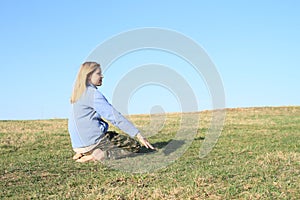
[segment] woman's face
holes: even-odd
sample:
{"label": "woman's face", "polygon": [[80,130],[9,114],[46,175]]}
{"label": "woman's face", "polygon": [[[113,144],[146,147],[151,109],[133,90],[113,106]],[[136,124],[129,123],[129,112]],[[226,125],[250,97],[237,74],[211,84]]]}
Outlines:
{"label": "woman's face", "polygon": [[100,68],[97,68],[91,75],[89,80],[91,84],[95,85],[96,86],[101,86],[102,84],[102,82],[103,76]]}

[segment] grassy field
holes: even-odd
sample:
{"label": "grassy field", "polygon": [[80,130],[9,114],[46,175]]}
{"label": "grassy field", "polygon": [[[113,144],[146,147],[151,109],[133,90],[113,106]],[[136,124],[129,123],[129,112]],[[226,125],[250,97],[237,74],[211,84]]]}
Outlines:
{"label": "grassy field", "polygon": [[[0,121],[0,199],[296,199],[300,199],[300,107],[270,107],[262,108],[227,109],[225,122],[222,134],[212,152],[202,159],[199,158],[199,150],[209,126],[211,111],[200,112],[200,121],[195,139],[184,155],[168,166],[150,173],[135,174],[114,169],[100,163],[75,163],[71,158],[73,154],[67,129],[67,120],[7,121]],[[161,148],[171,139],[178,128],[180,114],[169,114],[159,134],[153,135],[149,139],[157,148]],[[149,125],[149,116],[145,115],[131,116],[131,120],[140,128]]]}

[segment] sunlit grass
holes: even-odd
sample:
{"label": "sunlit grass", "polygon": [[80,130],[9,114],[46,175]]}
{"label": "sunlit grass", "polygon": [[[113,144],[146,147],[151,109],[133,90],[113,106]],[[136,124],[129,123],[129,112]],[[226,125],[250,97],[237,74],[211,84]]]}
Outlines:
{"label": "sunlit grass", "polygon": [[[212,152],[205,158],[199,160],[199,150],[209,126],[211,115],[211,111],[204,111],[200,113],[200,119],[195,140],[183,156],[167,167],[151,173],[134,174],[112,169],[100,163],[77,164],[71,158],[73,154],[67,129],[67,120],[7,121],[0,121],[0,199],[63,199],[67,198],[84,199],[296,199],[300,199],[300,107],[271,107],[264,108],[227,109],[226,120],[221,137]],[[155,130],[148,135],[151,142],[159,148],[173,137],[180,125],[180,113],[174,113],[163,116],[155,116],[152,121],[157,119]],[[139,128],[151,131],[150,116],[146,115],[130,116],[130,118]]]}

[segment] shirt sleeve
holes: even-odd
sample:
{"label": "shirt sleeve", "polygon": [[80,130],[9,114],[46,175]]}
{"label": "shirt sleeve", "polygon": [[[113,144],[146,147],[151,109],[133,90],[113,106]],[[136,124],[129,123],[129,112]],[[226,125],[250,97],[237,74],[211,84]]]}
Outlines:
{"label": "shirt sleeve", "polygon": [[110,122],[121,130],[123,131],[131,137],[133,138],[135,136],[139,133],[139,130],[128,120],[110,104],[104,96],[100,91],[96,90],[94,94],[94,108],[99,115]]}

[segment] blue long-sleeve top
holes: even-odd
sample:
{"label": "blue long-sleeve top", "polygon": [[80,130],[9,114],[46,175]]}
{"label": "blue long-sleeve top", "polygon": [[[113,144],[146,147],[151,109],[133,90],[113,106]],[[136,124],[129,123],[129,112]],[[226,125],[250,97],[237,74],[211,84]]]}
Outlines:
{"label": "blue long-sleeve top", "polygon": [[85,147],[96,144],[104,135],[107,131],[109,125],[103,119],[107,120],[133,138],[140,131],[129,121],[111,105],[100,91],[93,85],[88,85],[86,91],[82,95],[76,102],[72,104],[71,113],[68,122],[68,128],[73,148],[80,148]]}

